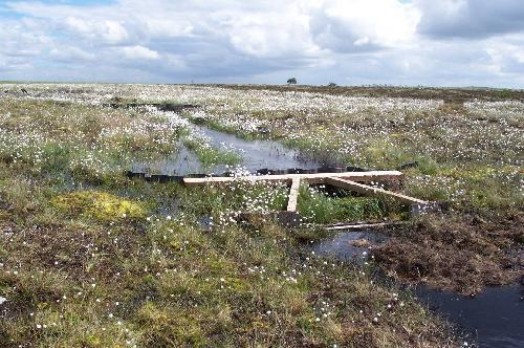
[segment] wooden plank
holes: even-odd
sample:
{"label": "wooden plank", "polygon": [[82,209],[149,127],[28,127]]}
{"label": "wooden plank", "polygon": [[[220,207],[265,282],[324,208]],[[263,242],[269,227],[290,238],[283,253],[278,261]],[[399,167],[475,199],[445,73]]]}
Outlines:
{"label": "wooden plank", "polygon": [[370,195],[379,195],[392,197],[399,200],[404,203],[422,205],[424,206],[429,204],[429,202],[415,198],[405,195],[370,186],[353,181],[345,179],[340,178],[328,177],[326,180],[326,184],[332,185],[341,188],[346,189],[363,194]]}
{"label": "wooden plank", "polygon": [[296,178],[304,180],[311,184],[325,182],[325,178],[331,177],[334,178],[342,178],[350,180],[362,182],[379,181],[402,178],[403,173],[399,171],[370,171],[366,172],[353,172],[331,173],[298,174],[269,175],[255,176],[229,177],[217,177],[195,178],[184,178],[183,181],[185,185],[210,184],[216,184],[227,183],[239,180],[243,180],[249,182],[264,181],[289,182]]}
{"label": "wooden plank", "polygon": [[300,178],[293,178],[288,198],[287,212],[296,212],[300,185]]}

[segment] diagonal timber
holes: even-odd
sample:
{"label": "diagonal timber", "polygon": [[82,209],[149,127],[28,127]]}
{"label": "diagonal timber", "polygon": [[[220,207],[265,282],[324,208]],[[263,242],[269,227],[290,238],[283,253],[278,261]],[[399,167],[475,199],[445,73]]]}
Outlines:
{"label": "diagonal timber", "polygon": [[405,195],[374,187],[343,178],[327,177],[325,183],[327,184],[344,189],[350,190],[356,192],[367,195],[387,196],[392,197],[404,203],[420,205],[424,206],[429,204],[429,202]]}

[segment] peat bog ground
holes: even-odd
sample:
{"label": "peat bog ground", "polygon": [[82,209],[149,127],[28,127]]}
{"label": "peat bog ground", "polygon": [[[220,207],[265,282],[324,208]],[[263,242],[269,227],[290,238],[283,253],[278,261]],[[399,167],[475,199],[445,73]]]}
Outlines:
{"label": "peat bog ground", "polygon": [[[418,284],[471,296],[482,296],[483,287],[515,283],[523,276],[524,210],[524,105],[520,91],[454,90],[385,88],[333,88],[253,86],[26,84],[27,94],[21,93],[19,85],[3,84],[0,105],[0,340],[5,347],[135,347],[198,346],[381,347],[456,347],[474,343],[405,290],[406,284]],[[399,203],[322,187],[300,187],[299,210],[303,225],[282,227],[270,213],[286,208],[287,186],[239,181],[228,187],[187,187],[175,182],[148,182],[123,175],[131,169],[159,175],[174,172],[230,170],[240,175],[261,165],[286,167],[288,162],[305,167],[328,166],[404,170],[405,181],[397,190],[418,198],[439,202],[442,210],[414,217]],[[310,246],[336,235],[318,226],[338,222],[377,222],[406,221],[402,225],[382,231],[381,244],[365,245],[370,258],[361,263],[322,256]],[[275,152],[264,162],[257,162],[258,153],[265,149]],[[187,106],[173,109],[157,105]]]}

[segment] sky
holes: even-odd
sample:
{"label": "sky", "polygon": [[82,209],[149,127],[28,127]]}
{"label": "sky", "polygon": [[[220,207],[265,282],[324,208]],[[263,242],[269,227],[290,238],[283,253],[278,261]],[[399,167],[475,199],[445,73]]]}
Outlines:
{"label": "sky", "polygon": [[325,85],[331,82],[341,85],[374,85],[524,88],[524,0],[233,0],[4,0],[0,0],[0,80],[34,81],[157,83],[226,83],[285,84],[288,78],[295,77],[299,84]]}

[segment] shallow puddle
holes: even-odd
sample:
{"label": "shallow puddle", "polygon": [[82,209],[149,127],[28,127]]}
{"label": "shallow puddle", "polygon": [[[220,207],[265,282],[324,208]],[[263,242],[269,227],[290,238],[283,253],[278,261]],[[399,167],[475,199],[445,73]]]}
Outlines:
{"label": "shallow puddle", "polygon": [[350,231],[338,232],[333,238],[327,239],[313,245],[312,249],[317,255],[334,258],[345,261],[364,261],[368,259],[368,252],[369,246],[384,242],[387,237],[379,233],[366,230],[360,231]]}
{"label": "shallow puddle", "polygon": [[267,140],[256,140],[250,141],[239,138],[234,135],[219,132],[208,128],[200,127],[199,129],[210,141],[211,145],[219,148],[225,146],[239,150],[243,160],[241,165],[252,172],[265,168],[277,170],[293,168],[312,169],[317,168],[320,166],[317,162],[305,159],[300,157],[298,152],[292,149],[287,148],[278,142]]}
{"label": "shallow puddle", "polygon": [[202,166],[196,155],[192,152],[188,150],[185,146],[181,146],[176,156],[152,162],[140,162],[136,161],[131,164],[131,172],[144,173],[149,173],[171,175],[183,175],[202,172]]}

